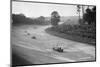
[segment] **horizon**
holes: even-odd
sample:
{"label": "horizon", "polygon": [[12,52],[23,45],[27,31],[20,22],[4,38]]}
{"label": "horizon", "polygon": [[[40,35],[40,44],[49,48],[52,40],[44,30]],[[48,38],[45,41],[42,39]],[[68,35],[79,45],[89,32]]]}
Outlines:
{"label": "horizon", "polygon": [[[63,17],[79,17],[79,16],[60,16]],[[17,15],[21,15],[23,13],[11,13]],[[48,18],[52,17],[50,16],[44,16],[42,17]],[[32,16],[34,17],[29,17],[30,18],[37,18],[41,16],[36,17]],[[23,14],[26,18],[27,17],[29,16],[27,16]],[[80,18],[81,17],[83,16],[80,16]]]}
{"label": "horizon", "polygon": [[[33,3],[23,2],[19,2],[13,1],[12,4],[12,14],[23,14],[27,17],[34,17],[34,18],[42,16],[46,17],[50,17],[52,12],[55,11],[56,11],[60,14],[59,15],[63,17],[64,15],[64,17],[69,16],[79,16],[78,12],[77,14],[77,9],[76,5],[64,5],[54,4],[40,3]],[[80,13],[81,17],[82,15],[82,10]],[[85,10],[87,7],[88,6],[85,6]]]}

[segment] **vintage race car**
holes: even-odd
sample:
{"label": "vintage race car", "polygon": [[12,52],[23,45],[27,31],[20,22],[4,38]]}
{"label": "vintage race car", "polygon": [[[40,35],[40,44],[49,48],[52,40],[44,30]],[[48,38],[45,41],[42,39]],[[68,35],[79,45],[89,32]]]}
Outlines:
{"label": "vintage race car", "polygon": [[53,50],[58,52],[62,52],[61,53],[65,51],[60,47],[53,47]]}

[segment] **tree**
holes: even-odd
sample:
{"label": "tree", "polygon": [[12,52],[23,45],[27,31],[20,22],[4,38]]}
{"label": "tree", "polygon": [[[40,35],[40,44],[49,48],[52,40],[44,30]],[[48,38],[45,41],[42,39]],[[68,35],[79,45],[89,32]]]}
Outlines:
{"label": "tree", "polygon": [[81,18],[80,17],[80,13],[81,9],[80,11],[81,6],[79,5],[77,5],[77,11],[79,14],[79,22]]}
{"label": "tree", "polygon": [[45,22],[45,17],[43,16],[41,16],[37,18],[40,22]]}
{"label": "tree", "polygon": [[93,19],[93,14],[92,10],[88,7],[86,10],[86,12],[83,16],[84,21],[88,23],[89,25],[92,24],[94,17]]}
{"label": "tree", "polygon": [[92,25],[90,24],[95,25],[96,23],[96,6],[95,6],[91,9],[88,7],[86,10],[86,12],[83,16],[84,21],[87,22],[88,22],[89,25]]}
{"label": "tree", "polygon": [[59,20],[60,22],[60,17],[57,11],[53,11],[51,14],[51,24],[54,26],[58,25]]}
{"label": "tree", "polygon": [[94,24],[96,24],[96,7],[95,5],[92,9],[92,13],[93,19]]}
{"label": "tree", "polygon": [[26,19],[25,15],[23,14],[12,14],[13,25],[14,24],[18,24],[23,23]]}
{"label": "tree", "polygon": [[82,15],[83,16],[85,12],[84,11],[84,5],[77,5],[77,11],[79,14],[79,24],[84,24],[85,23],[83,17],[81,18],[80,14],[81,14],[80,12],[82,12]]}
{"label": "tree", "polygon": [[45,21],[45,17],[43,16],[41,16],[37,18],[38,23],[41,24],[45,24],[46,22]]}

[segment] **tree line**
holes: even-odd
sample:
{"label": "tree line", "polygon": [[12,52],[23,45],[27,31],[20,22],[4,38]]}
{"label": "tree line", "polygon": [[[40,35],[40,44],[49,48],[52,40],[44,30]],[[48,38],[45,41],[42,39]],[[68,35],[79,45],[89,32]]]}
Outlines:
{"label": "tree line", "polygon": [[14,21],[11,23],[15,25],[20,24],[33,24],[42,25],[46,25],[50,23],[47,19],[46,21],[44,16],[42,16],[35,18],[31,18],[27,17],[23,14],[12,14],[12,20]]}
{"label": "tree line", "polygon": [[[34,19],[27,17],[23,14],[12,14],[13,25],[14,24],[43,24],[41,25],[45,24],[43,25],[47,24],[51,24],[53,26],[57,26],[60,21],[60,17],[61,18],[58,12],[57,11],[53,11],[51,14],[51,19],[47,21],[44,16],[40,16],[40,17]],[[96,6],[94,6],[91,10],[89,7],[85,10],[85,14],[84,12],[84,8],[83,10],[84,6],[80,5],[77,5],[77,10],[79,14],[79,24],[84,25],[82,24],[86,24],[91,25],[91,24],[95,25],[96,23]],[[80,10],[82,7],[83,17],[81,20],[80,15],[80,11],[82,10]]]}

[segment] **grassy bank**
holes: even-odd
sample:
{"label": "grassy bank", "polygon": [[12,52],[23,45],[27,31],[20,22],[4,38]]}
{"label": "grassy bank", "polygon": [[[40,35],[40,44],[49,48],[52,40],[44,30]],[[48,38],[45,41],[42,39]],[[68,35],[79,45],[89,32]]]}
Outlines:
{"label": "grassy bank", "polygon": [[46,32],[53,35],[61,37],[67,39],[80,42],[93,45],[96,45],[96,32],[95,27],[87,25],[88,26],[84,25],[62,25],[64,24],[57,26],[46,29]]}

